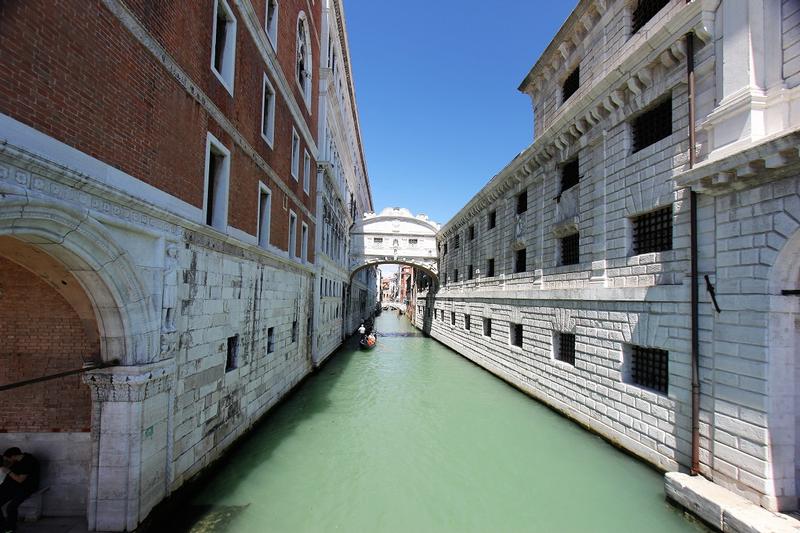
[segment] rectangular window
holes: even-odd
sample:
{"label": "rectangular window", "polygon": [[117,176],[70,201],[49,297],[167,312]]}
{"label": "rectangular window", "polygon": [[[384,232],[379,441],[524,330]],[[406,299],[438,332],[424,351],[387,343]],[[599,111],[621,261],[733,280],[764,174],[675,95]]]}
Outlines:
{"label": "rectangular window", "polygon": [[214,5],[212,36],[212,46],[211,63],[212,71],[232,96],[233,92],[236,33],[236,19],[226,0],[215,0]]}
{"label": "rectangular window", "polygon": [[454,249],[459,249],[460,245],[460,235],[455,235],[454,238]]}
{"label": "rectangular window", "polygon": [[561,192],[563,192],[578,184],[580,179],[579,172],[579,161],[576,157],[574,160],[564,164],[561,170]]}
{"label": "rectangular window", "polygon": [[274,351],[274,344],[275,338],[274,331],[274,327],[269,327],[267,333],[267,353],[273,353]]}
{"label": "rectangular window", "polygon": [[561,252],[561,265],[569,265],[578,264],[580,259],[579,250],[579,234],[576,233],[563,238],[560,240]]}
{"label": "rectangular window", "polygon": [[442,284],[445,285],[447,285],[448,277],[446,271],[443,276]]}
{"label": "rectangular window", "polygon": [[467,280],[472,280],[474,271],[473,266],[471,263],[468,267],[467,276]]}
{"label": "rectangular window", "polygon": [[309,233],[307,224],[303,221],[301,224],[301,258],[304,262],[308,261],[308,241]]}
{"label": "rectangular window", "polygon": [[297,341],[298,333],[298,321],[294,320],[292,324],[291,331],[291,343],[293,343]]}
{"label": "rectangular window", "polygon": [[519,347],[523,347],[523,328],[522,324],[510,323],[510,338],[509,340],[511,345]]}
{"label": "rectangular window", "polygon": [[418,239],[412,238],[414,239],[409,239],[408,242],[409,246],[413,247],[417,245],[418,243]]}
{"label": "rectangular window", "polygon": [[494,277],[495,275],[495,260],[496,259],[492,258],[487,260],[486,278],[487,277]]}
{"label": "rectangular window", "polygon": [[267,34],[268,38],[274,49],[277,49],[277,35],[278,13],[279,6],[277,0],[268,0],[267,3],[265,21],[265,33]]}
{"label": "rectangular window", "polygon": [[310,193],[311,171],[311,160],[310,156],[308,152],[304,150],[303,175],[303,189],[306,193]]}
{"label": "rectangular window", "polygon": [[459,271],[458,269],[454,269],[453,282],[458,282],[459,280]]}
{"label": "rectangular window", "polygon": [[471,241],[475,239],[475,227],[474,225],[470,225],[468,229],[468,239]]}
{"label": "rectangular window", "polygon": [[383,238],[375,237],[373,240],[375,244],[379,244],[383,243]]}
{"label": "rectangular window", "polygon": [[227,224],[228,197],[229,191],[230,153],[210,132],[207,138],[205,189],[204,215],[205,223],[223,232]]}
{"label": "rectangular window", "polygon": [[633,251],[634,255],[671,250],[672,248],[672,205],[632,218],[633,228]]}
{"label": "rectangular window", "polygon": [[672,121],[672,100],[671,97],[647,111],[641,114],[632,121],[633,151],[634,153],[654,143],[671,135],[673,126]]}
{"label": "rectangular window", "polygon": [[464,326],[465,330],[470,330],[470,325],[471,317],[469,314],[465,314],[464,317]]}
{"label": "rectangular window", "polygon": [[293,127],[292,135],[291,156],[291,174],[297,181],[299,178],[299,169],[300,147],[300,140],[299,136]]}
{"label": "rectangular window", "polygon": [[274,139],[275,97],[275,91],[268,79],[266,73],[263,79],[262,98],[261,136],[271,148],[273,147]]}
{"label": "rectangular window", "polygon": [[496,210],[495,210],[488,212],[487,223],[487,229],[490,230],[496,227]]}
{"label": "rectangular window", "polygon": [[575,334],[571,333],[556,333],[557,340],[557,344],[555,347],[555,358],[570,364],[574,366],[575,362]]}
{"label": "rectangular window", "polygon": [[260,247],[267,248],[269,244],[270,234],[271,206],[271,192],[267,187],[260,183],[259,188],[258,225],[257,230],[258,243]]}
{"label": "rectangular window", "polygon": [[563,83],[562,88],[562,102],[564,102],[573,94],[578,90],[580,84],[579,65],[568,76]]}
{"label": "rectangular window", "polygon": [[453,327],[456,323],[456,313],[452,311],[451,310],[450,316],[451,314],[451,325],[453,325]]}
{"label": "rectangular window", "polygon": [[639,0],[636,8],[633,13],[632,22],[632,33],[636,33],[665,6],[666,6],[669,0]]}
{"label": "rectangular window", "polygon": [[443,245],[443,255],[447,255],[448,251],[448,244],[446,241]]}
{"label": "rectangular window", "polygon": [[525,272],[527,268],[526,259],[526,249],[520,249],[515,252],[515,266],[514,273],[520,273]]}
{"label": "rectangular window", "polygon": [[668,352],[664,350],[653,348],[648,348],[637,346],[630,346],[630,373],[631,383],[657,391],[664,394],[668,394]]}
{"label": "rectangular window", "polygon": [[292,258],[296,257],[297,249],[297,217],[294,212],[290,211],[289,222],[288,242],[287,247],[288,252],[290,257]]}
{"label": "rectangular window", "polygon": [[236,369],[238,366],[238,358],[239,336],[235,335],[227,338],[227,351],[226,364],[225,371],[227,372]]}
{"label": "rectangular window", "polygon": [[491,337],[492,327],[492,322],[491,318],[483,318],[483,335],[486,336]]}
{"label": "rectangular window", "polygon": [[517,196],[517,202],[516,213],[521,214],[528,210],[528,198],[527,189]]}

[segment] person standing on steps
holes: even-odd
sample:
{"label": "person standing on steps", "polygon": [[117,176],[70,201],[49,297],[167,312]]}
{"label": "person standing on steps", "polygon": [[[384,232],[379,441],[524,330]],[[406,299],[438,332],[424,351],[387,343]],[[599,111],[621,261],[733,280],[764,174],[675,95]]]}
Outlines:
{"label": "person standing on steps", "polygon": [[[5,479],[0,486],[0,532],[12,532],[16,531],[18,508],[20,504],[39,488],[39,464],[35,457],[28,453],[24,453],[17,447],[13,447],[6,450],[3,454],[3,465],[0,471],[6,475]],[[8,502],[4,517],[1,509]]]}

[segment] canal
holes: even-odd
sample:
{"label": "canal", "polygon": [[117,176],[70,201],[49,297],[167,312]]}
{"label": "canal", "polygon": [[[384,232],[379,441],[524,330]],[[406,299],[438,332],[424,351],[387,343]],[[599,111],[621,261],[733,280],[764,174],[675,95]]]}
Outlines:
{"label": "canal", "polygon": [[169,524],[172,531],[278,532],[333,531],[356,532],[498,531],[565,532],[669,532],[706,530],[665,502],[661,475],[514,389],[432,339],[422,337],[406,320],[387,310],[375,323],[382,336],[375,350],[361,353],[353,339],[288,399],[272,411],[244,443],[233,452],[175,516],[183,516],[181,525]]}

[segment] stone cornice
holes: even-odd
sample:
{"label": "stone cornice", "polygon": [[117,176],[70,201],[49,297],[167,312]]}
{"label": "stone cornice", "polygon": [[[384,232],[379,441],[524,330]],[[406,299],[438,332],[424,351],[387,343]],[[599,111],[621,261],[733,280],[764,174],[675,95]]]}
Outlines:
{"label": "stone cornice", "polygon": [[[561,154],[609,116],[621,112],[631,102],[637,102],[641,107],[643,91],[654,84],[653,71],[660,66],[669,69],[677,66],[686,57],[684,34],[694,31],[705,43],[712,38],[709,28],[713,28],[713,14],[720,0],[695,0],[679,9],[670,17],[648,31],[633,37],[625,44],[614,61],[604,69],[604,75],[595,77],[571,96],[569,102],[558,110],[548,126],[535,142],[518,155],[504,168],[449,221],[440,230],[439,235],[445,237],[454,229],[464,224],[463,219],[477,214],[532,173],[536,169],[550,163],[557,155]],[[528,92],[535,91],[529,80],[520,87]],[[578,13],[580,8],[591,2],[581,3],[574,13]],[[565,26],[576,21],[571,16]],[[546,64],[540,59],[537,66]]]}

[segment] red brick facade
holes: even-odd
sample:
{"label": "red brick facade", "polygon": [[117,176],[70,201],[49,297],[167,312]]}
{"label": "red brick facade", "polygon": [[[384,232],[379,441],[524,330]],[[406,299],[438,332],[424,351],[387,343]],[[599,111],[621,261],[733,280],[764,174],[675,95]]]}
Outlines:
{"label": "red brick facade", "polygon": [[[288,208],[298,214],[298,236],[303,220],[309,227],[309,260],[313,261],[314,225],[299,208],[174,77],[99,0],[73,1],[34,0],[0,4],[0,75],[5,81],[0,87],[0,112],[113,166],[196,207],[203,208],[206,136],[209,131],[232,152],[228,224],[255,236],[258,208],[258,181],[264,182],[273,192],[271,244],[287,251]],[[291,177],[291,142],[293,125],[301,135],[300,168],[302,173],[304,148],[312,157],[312,173],[317,166],[280,90],[274,76],[269,71],[239,9],[230,1],[237,20],[233,97],[210,70],[214,2],[207,0],[195,2],[151,2],[144,0],[128,0],[123,2],[146,30],[233,125],[246,142],[268,164],[311,214],[315,212],[315,179],[307,194],[303,189],[302,176],[297,180]],[[294,76],[298,12],[305,11],[310,31],[313,71],[318,73],[320,2],[281,0],[278,22],[278,61],[309,131],[317,137],[318,78],[312,81],[311,110],[307,109]],[[269,147],[260,135],[263,74],[267,74],[276,90],[274,149]],[[252,1],[263,32],[265,13],[265,0]]]}
{"label": "red brick facade", "polygon": [[[63,297],[30,271],[0,256],[0,364],[0,383],[5,384],[79,368],[83,362],[99,352],[98,343],[90,341],[78,316]],[[91,401],[88,387],[82,383],[79,374],[7,391],[0,392],[0,432],[81,432],[90,430]]]}

